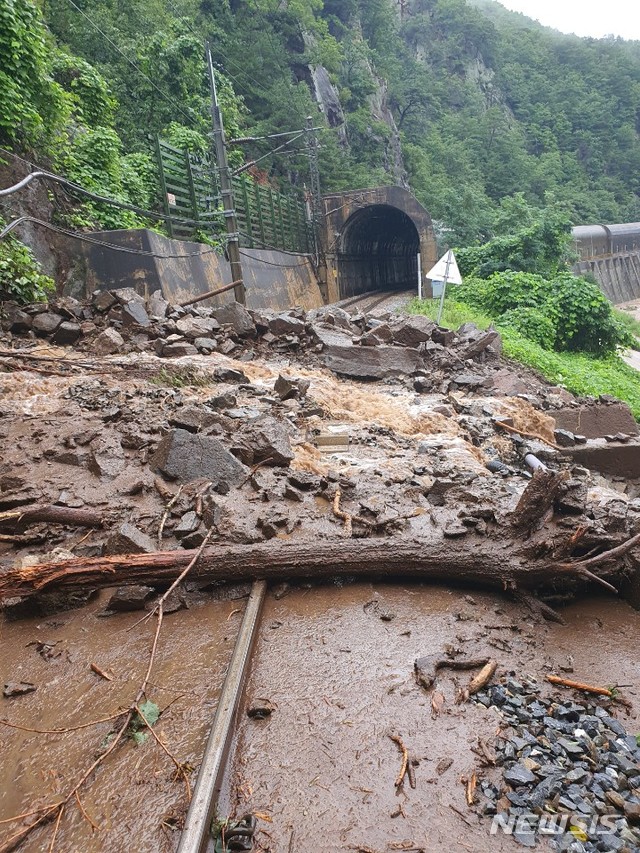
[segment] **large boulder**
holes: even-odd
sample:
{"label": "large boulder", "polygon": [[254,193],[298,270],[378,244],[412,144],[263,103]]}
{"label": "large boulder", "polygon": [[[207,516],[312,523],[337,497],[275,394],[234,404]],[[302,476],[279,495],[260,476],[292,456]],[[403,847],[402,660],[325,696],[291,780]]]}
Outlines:
{"label": "large boulder", "polygon": [[123,348],[125,343],[123,338],[118,331],[113,328],[107,328],[97,336],[93,344],[93,351],[98,355],[109,355],[117,353]]}
{"label": "large boulder", "polygon": [[357,379],[378,380],[405,375],[412,375],[424,368],[424,363],[419,353],[414,349],[389,346],[380,346],[376,347],[366,346],[362,347],[352,346],[327,346],[324,351],[324,365],[337,374]]}
{"label": "large boulder", "polygon": [[295,457],[292,449],[288,432],[284,424],[271,416],[266,415],[257,419],[246,426],[241,435],[241,444],[251,452],[252,462],[258,462],[271,466],[280,466],[287,467]]}
{"label": "large boulder", "polygon": [[406,315],[392,324],[391,328],[394,341],[402,346],[416,348],[419,344],[430,340],[434,331],[437,327],[435,323],[427,317],[422,315]]}
{"label": "large boulder", "polygon": [[231,326],[234,332],[240,337],[252,337],[256,335],[256,327],[250,314],[243,306],[236,302],[234,302],[214,310],[213,315],[220,325],[224,325]]}
{"label": "large boulder", "polygon": [[230,485],[236,485],[243,481],[247,475],[247,470],[224,446],[217,438],[191,433],[182,429],[174,429],[164,436],[150,462],[151,467],[158,470],[169,478],[184,483],[199,479],[207,479],[217,485],[223,482]]}

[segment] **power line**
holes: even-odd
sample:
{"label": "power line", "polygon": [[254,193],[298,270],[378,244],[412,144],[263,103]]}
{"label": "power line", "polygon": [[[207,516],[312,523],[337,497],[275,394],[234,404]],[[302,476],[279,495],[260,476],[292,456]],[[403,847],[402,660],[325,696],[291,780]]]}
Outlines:
{"label": "power line", "polygon": [[0,232],[0,240],[6,237],[11,231],[25,222],[31,222],[38,225],[71,238],[97,245],[112,250],[124,253],[153,257],[157,259],[190,259],[213,253],[219,254],[212,248],[199,252],[184,254],[162,254],[150,251],[141,250],[110,243],[85,233],[75,232],[30,216],[23,216],[4,227]]}
{"label": "power line", "polygon": [[[147,210],[136,205],[118,201],[92,192],[79,185],[74,183],[63,177],[51,172],[41,170],[34,164],[18,155],[12,155],[36,170],[28,175],[15,185],[0,191],[0,197],[10,195],[25,187],[34,180],[40,178],[53,181],[95,201],[113,206],[136,213],[142,217],[167,222],[176,222],[186,225],[208,227],[212,224],[210,220],[193,220],[177,216],[170,216]],[[0,148],[3,153],[12,154],[5,149]]]}
{"label": "power line", "polygon": [[[256,262],[270,266],[286,269],[293,269],[312,266],[310,258],[303,263],[293,264],[286,264],[268,261],[267,260],[248,253],[249,252],[240,249],[240,254]],[[279,249],[274,249],[274,251],[283,251]]]}
{"label": "power line", "polygon": [[90,24],[137,72],[145,79],[162,98],[185,117],[189,123],[194,124],[196,119],[186,113],[174,99],[164,93],[140,68],[134,61],[123,52],[120,48],[93,20],[93,19],[72,0],[67,0]]}
{"label": "power line", "polygon": [[254,166],[263,160],[281,151],[286,147],[304,136],[306,131],[302,131],[296,136],[288,140],[281,145],[261,156],[245,164],[241,167],[233,172],[234,177]]}

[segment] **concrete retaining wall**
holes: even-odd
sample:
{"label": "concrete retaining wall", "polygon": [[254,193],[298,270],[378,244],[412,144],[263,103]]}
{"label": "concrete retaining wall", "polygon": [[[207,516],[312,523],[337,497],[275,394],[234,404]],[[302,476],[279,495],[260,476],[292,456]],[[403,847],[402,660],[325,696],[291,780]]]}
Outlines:
{"label": "concrete retaining wall", "polygon": [[[73,295],[89,296],[92,291],[132,286],[145,298],[159,288],[166,299],[173,303],[179,303],[231,282],[230,268],[226,259],[207,246],[189,242],[173,240],[147,229],[102,232],[95,237],[115,245],[135,249],[140,255],[87,243],[83,244],[86,267],[86,293]],[[241,249],[248,307],[258,310],[285,310],[293,306],[299,306],[307,310],[319,307],[324,303],[315,273],[308,256],[268,250]],[[203,304],[222,304],[233,300],[233,290]]]}
{"label": "concrete retaining wall", "polygon": [[603,291],[614,304],[618,304],[634,300],[640,299],[640,254],[634,253],[629,253],[580,261],[573,268],[574,272],[579,275],[592,274],[597,281]]}

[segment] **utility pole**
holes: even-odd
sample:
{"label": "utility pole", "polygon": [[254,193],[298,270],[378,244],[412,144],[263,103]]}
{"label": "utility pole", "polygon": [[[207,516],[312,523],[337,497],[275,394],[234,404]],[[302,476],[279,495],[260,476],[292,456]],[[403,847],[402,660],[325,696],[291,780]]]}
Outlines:
{"label": "utility pole", "polygon": [[316,261],[316,267],[319,263],[318,231],[320,219],[322,202],[321,193],[318,152],[318,143],[312,117],[308,116],[306,120],[306,129],[308,145],[310,169],[312,212],[312,219],[313,237]]}
{"label": "utility pole", "polygon": [[222,115],[217,95],[216,83],[210,46],[207,41],[206,52],[208,71],[211,93],[211,109],[213,129],[214,152],[219,172],[222,204],[226,224],[228,253],[230,264],[232,281],[237,283],[234,292],[236,301],[244,305],[246,301],[245,291],[240,254],[240,238],[235,208],[231,174],[227,158],[226,143]]}

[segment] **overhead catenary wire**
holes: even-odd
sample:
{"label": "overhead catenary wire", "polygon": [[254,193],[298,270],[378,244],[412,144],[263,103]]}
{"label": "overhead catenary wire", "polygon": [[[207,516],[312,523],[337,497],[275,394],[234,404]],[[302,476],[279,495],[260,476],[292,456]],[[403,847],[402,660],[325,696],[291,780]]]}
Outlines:
{"label": "overhead catenary wire", "polygon": [[15,228],[26,222],[30,222],[68,237],[103,247],[118,252],[151,257],[163,260],[195,258],[214,253],[219,254],[215,248],[206,249],[200,252],[180,254],[162,254],[151,251],[136,249],[111,243],[102,239],[94,237],[88,233],[72,231],[37,218],[30,216],[23,216],[8,224],[0,232],[0,240],[4,239]]}
{"label": "overhead catenary wire", "polygon": [[263,160],[281,151],[286,147],[305,135],[306,131],[302,131],[296,136],[295,136],[276,148],[257,158],[245,164],[241,167],[237,169],[232,173],[234,177],[253,167]]}
{"label": "overhead catenary wire", "polygon": [[[38,179],[49,180],[62,185],[78,193],[95,201],[113,206],[136,213],[145,218],[168,222],[177,222],[185,225],[210,227],[212,223],[208,220],[194,220],[173,215],[173,216],[147,210],[138,206],[99,195],[55,173],[40,169],[34,164],[18,156],[18,158],[36,170],[11,187],[0,190],[0,197],[11,195],[23,189],[34,180]],[[0,147],[1,152],[11,154],[11,153]]]}

